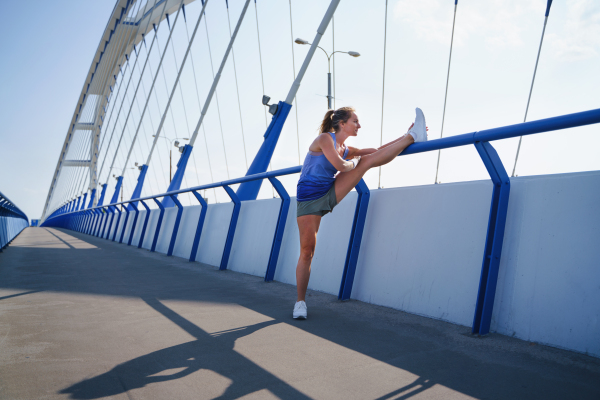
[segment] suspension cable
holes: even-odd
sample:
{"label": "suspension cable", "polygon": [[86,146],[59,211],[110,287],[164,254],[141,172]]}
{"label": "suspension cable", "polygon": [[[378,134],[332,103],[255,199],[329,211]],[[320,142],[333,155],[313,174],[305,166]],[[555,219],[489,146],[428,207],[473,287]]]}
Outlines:
{"label": "suspension cable", "polygon": [[[259,24],[257,10],[257,1],[255,0],[255,16],[257,32],[257,38],[259,57],[261,77],[262,89],[262,93],[264,97],[265,95],[264,78],[263,74],[263,70],[261,50],[260,39],[259,28]],[[268,126],[267,110],[264,106],[265,123],[265,127],[267,130]],[[276,197],[274,188],[271,184],[271,186],[273,197]],[[269,168],[272,172],[272,164],[270,160],[269,164]]]}
{"label": "suspension cable", "polygon": [[[523,122],[526,122],[529,107],[533,89],[536,75],[537,69],[542,47],[545,31],[548,19],[549,12],[551,3],[551,0],[549,0],[546,12],[542,33],[536,61],[531,85],[528,98],[525,114]],[[522,140],[522,136],[520,136],[517,150],[515,160],[511,177],[514,177],[520,151]]]}
{"label": "suspension cable", "polygon": [[[261,50],[260,39],[259,28],[259,24],[257,10],[257,4],[256,0],[255,1],[255,16],[257,31],[257,39],[259,54],[259,58],[261,75],[261,79],[263,96],[265,95],[264,78],[263,73],[263,68]],[[265,106],[264,108],[265,122],[265,126],[267,129],[268,125],[267,110]]]}
{"label": "suspension cable", "polygon": [[[387,20],[388,4],[388,0],[385,0],[385,12],[384,35],[384,47],[383,68],[382,97],[381,106],[380,143],[380,148],[383,144],[382,142],[383,134],[384,112],[385,87],[386,58],[387,44]],[[381,189],[381,176],[382,168],[383,167],[379,166],[379,171],[378,188]]]}
{"label": "suspension cable", "polygon": [[[232,45],[232,56],[234,72],[234,76],[236,85],[236,89],[238,102],[238,106],[240,118],[241,130],[243,143],[245,162],[247,171],[248,167],[248,163],[246,151],[246,147],[244,134],[242,117],[241,104],[240,100],[238,83],[235,56],[234,50]],[[230,37],[231,39],[232,35],[230,20],[230,15],[228,5],[228,1],[226,0],[226,4],[228,23]]]}
{"label": "suspension cable", "polygon": [[[196,76],[195,66],[193,56],[193,54],[190,50],[190,56],[194,81],[198,104],[201,113],[202,105],[200,99]],[[205,147],[207,155],[207,158],[211,180],[211,183],[214,183],[211,161],[206,138],[206,134],[204,124],[202,124],[203,134],[205,143]],[[190,42],[190,38],[188,29],[187,20],[184,18],[186,29],[185,29],[188,42]],[[192,151],[192,156],[195,168],[197,169],[195,159]],[[216,188],[213,188],[216,203],[217,199]],[[211,58],[211,68],[212,66],[212,56]],[[220,121],[220,113],[219,115],[219,123]]]}
{"label": "suspension cable", "polygon": [[[440,138],[444,137],[443,136],[443,132],[445,119],[445,114],[447,99],[448,88],[449,82],[449,77],[451,64],[451,60],[453,44],[453,39],[455,27],[455,23],[457,7],[458,0],[456,0],[455,3],[451,40],[449,59],[448,66],[446,86],[443,110],[443,116],[442,121]],[[438,152],[437,164],[436,169],[435,184],[438,184],[438,176],[439,168],[441,153],[441,149],[439,149]]]}
{"label": "suspension cable", "polygon": [[[224,135],[222,125],[218,95],[218,91],[215,87],[215,97],[217,108],[217,112],[218,116],[221,135],[226,167],[227,174],[228,180],[230,177],[224,139]],[[212,76],[214,82],[215,76],[213,62],[211,49],[208,29],[207,26],[207,18],[206,15],[204,19],[207,38],[207,42],[209,54]],[[206,136],[204,131],[204,137],[206,143]],[[207,151],[208,153],[208,146]]]}
{"label": "suspension cable", "polygon": [[[294,49],[293,25],[292,20],[292,7],[291,0],[289,0],[290,18],[290,26],[292,55],[293,77],[293,79],[296,79]],[[297,99],[294,95],[295,110],[296,116],[297,137],[298,153],[298,165],[302,164],[301,163],[300,149],[299,136],[299,131],[298,112]]]}

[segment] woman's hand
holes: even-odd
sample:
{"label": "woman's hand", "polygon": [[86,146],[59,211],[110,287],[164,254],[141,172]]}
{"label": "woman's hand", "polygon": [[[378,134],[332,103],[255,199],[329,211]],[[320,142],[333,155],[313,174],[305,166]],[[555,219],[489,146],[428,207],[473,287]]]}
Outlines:
{"label": "woman's hand", "polygon": [[[410,129],[414,126],[414,124],[413,122],[409,128],[408,128],[407,132],[411,130]],[[427,132],[429,130],[427,126],[426,128]]]}
{"label": "woman's hand", "polygon": [[360,161],[361,157],[362,156],[356,156],[354,157],[350,160],[354,165],[353,169],[356,168]]}

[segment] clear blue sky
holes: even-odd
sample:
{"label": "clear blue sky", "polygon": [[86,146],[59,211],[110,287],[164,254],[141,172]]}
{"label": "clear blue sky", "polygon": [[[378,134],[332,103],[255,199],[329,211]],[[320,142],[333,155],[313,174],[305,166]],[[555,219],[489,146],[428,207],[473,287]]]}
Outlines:
{"label": "clear blue sky", "polygon": [[[114,2],[55,1],[30,3],[12,2],[5,5],[7,17],[0,28],[2,35],[0,68],[3,84],[0,100],[0,189],[33,219],[41,214],[57,159],[85,78]],[[546,0],[493,0],[485,1],[463,0],[459,1],[444,136],[522,122],[542,28]],[[388,142],[404,132],[414,117],[414,106],[424,109],[432,138],[439,138],[454,4],[451,0],[390,0],[388,8],[388,34],[383,139]],[[592,0],[553,1],[528,120],[537,119],[600,107],[600,2]],[[382,112],[383,33],[385,1],[342,0],[335,17],[335,49],[359,51],[363,56],[356,59],[343,55],[336,58],[336,105],[354,105],[364,127],[350,145],[358,147],[379,146]],[[524,138],[517,174],[524,175],[599,170],[600,129],[599,125]],[[297,97],[298,133],[295,110],[291,112],[272,162],[274,170],[298,164],[298,152],[303,157],[326,107],[326,61],[324,55],[317,52]],[[276,100],[284,99],[293,79],[289,3],[282,0],[258,0],[266,93]],[[256,41],[256,21],[252,4],[235,47],[246,149],[250,163],[261,142],[265,126]],[[245,164],[233,71],[230,60],[218,90],[223,122],[222,140],[214,101],[206,118],[207,141],[215,181],[227,178],[222,143],[225,139],[231,178],[245,173]],[[433,184],[437,154],[432,153],[402,158],[383,168],[382,187]],[[488,177],[473,147],[443,151],[439,177],[443,183]],[[320,0],[292,1],[293,36],[312,40],[328,2]],[[216,69],[228,39],[227,20],[223,1],[211,0],[207,13],[214,64]],[[176,105],[173,129],[164,131],[167,137],[186,136],[198,117],[198,104],[190,75],[182,82],[188,120]],[[201,102],[211,81],[204,37],[199,37],[193,49]],[[157,151],[145,191],[164,189],[169,151],[164,143]],[[204,142],[199,139],[193,153],[198,166],[185,173],[189,185],[210,182]],[[518,141],[514,139],[494,144],[510,174]],[[145,162],[147,137],[134,148],[134,161]],[[296,72],[309,47],[294,45]],[[242,0],[230,1],[232,25],[237,21]],[[174,48],[180,61],[186,44],[180,31]],[[377,172],[372,170],[365,179],[372,189],[378,187]],[[282,180],[290,193],[295,194],[294,176]],[[328,50],[332,49],[331,27],[321,43]],[[126,188],[131,192],[135,169],[126,173]],[[165,81],[156,103],[164,105],[167,94]],[[197,2],[189,7],[190,32]],[[158,107],[152,116],[154,127],[160,117]],[[169,80],[175,67],[165,65]],[[108,178],[104,172],[100,179],[103,184]],[[270,189],[260,193],[269,198]],[[156,67],[158,58],[150,58]]]}

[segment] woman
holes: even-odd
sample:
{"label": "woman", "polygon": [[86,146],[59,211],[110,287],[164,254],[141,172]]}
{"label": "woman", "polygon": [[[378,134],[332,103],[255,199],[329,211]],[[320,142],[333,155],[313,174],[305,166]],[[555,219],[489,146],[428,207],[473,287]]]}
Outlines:
{"label": "woman", "polygon": [[328,110],[320,127],[320,134],[311,144],[303,165],[297,188],[297,221],[299,229],[301,250],[296,272],[298,298],[293,311],[293,318],[304,319],[308,316],[305,298],[310,275],[310,268],[321,218],[332,210],[359,182],[368,170],[391,162],[407,147],[413,143],[427,141],[427,129],[424,116],[420,108],[416,109],[416,117],[407,134],[377,149],[359,149],[346,146],[344,143],[348,137],[356,136],[361,126],[353,107],[343,107],[336,110]]}

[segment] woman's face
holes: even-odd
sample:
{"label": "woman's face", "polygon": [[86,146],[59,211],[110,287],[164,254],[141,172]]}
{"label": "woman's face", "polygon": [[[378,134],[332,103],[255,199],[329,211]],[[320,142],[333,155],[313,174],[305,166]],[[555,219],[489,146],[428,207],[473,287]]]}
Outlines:
{"label": "woman's face", "polygon": [[342,132],[346,133],[347,136],[357,136],[358,131],[361,127],[357,115],[353,112],[350,118],[344,123],[344,122],[340,123],[340,127]]}

